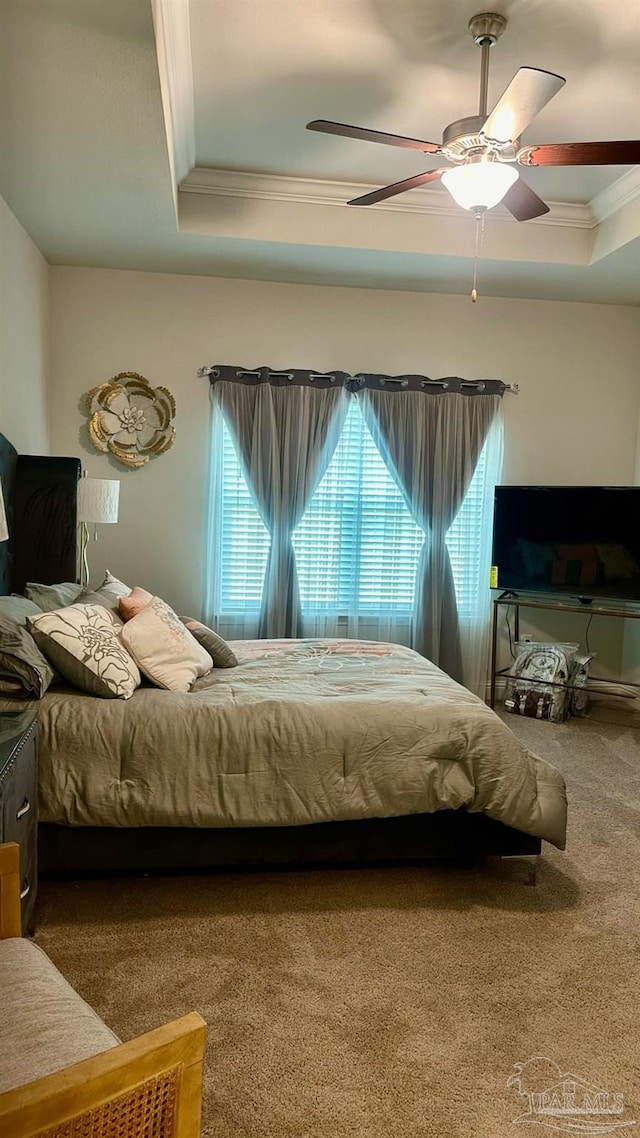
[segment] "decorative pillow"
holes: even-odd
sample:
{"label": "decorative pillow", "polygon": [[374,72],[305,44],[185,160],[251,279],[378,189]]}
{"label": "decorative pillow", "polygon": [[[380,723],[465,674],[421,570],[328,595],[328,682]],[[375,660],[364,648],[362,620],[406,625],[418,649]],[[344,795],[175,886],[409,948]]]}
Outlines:
{"label": "decorative pillow", "polygon": [[37,644],[66,680],[74,686],[96,697],[128,699],[141,682],[139,670],[123,644],[119,635],[122,625],[118,617],[100,605],[77,604],[28,619],[28,626]]}
{"label": "decorative pillow", "polygon": [[8,596],[0,596],[0,614],[8,618],[18,625],[26,626],[27,617],[39,615],[42,611],[36,603],[18,594],[12,594]]}
{"label": "decorative pillow", "polygon": [[185,627],[170,607],[158,597],[154,598],[123,626],[121,636],[124,643],[144,674],[159,687],[175,691],[188,691],[195,679],[207,673],[213,666],[212,658]]}
{"label": "decorative pillow", "polygon": [[120,597],[129,595],[132,590],[132,588],[124,583],[116,577],[111,574],[109,570],[105,570],[105,579],[100,587],[101,591],[109,592],[115,596]]}
{"label": "decorative pillow", "polygon": [[118,608],[119,598],[107,595],[100,590],[91,590],[82,592],[74,603],[81,604],[97,605],[106,609],[119,616]]}
{"label": "decorative pillow", "polygon": [[210,654],[215,668],[228,668],[238,666],[238,660],[228,643],[213,630],[199,621],[192,618],[180,617],[183,623],[197,641]]}
{"label": "decorative pillow", "polygon": [[41,652],[27,628],[0,612],[0,689],[4,694],[19,695],[29,698],[39,699],[54,680],[54,672]]}
{"label": "decorative pillow", "polygon": [[96,604],[111,610],[118,616],[118,605],[121,598],[129,595],[132,591],[130,587],[117,579],[107,570],[103,582],[97,589],[84,591],[77,598],[75,603],[90,604]]}
{"label": "decorative pillow", "polygon": [[29,582],[25,585],[25,597],[35,603],[41,612],[49,612],[73,604],[82,592],[82,586],[74,582],[68,582],[52,585],[47,585]]}
{"label": "decorative pillow", "polygon": [[127,597],[120,598],[118,605],[118,613],[125,622],[131,619],[153,600],[153,594],[140,587],[135,587]]}

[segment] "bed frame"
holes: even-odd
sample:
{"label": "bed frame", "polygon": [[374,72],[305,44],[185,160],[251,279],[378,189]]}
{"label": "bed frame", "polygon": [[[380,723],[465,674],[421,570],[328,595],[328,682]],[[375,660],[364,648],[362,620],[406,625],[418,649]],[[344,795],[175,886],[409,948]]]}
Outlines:
{"label": "bed frame", "polygon": [[[42,823],[39,830],[39,862],[42,875],[71,875],[269,867],[289,868],[302,866],[404,863],[489,856],[527,858],[529,878],[533,882],[542,841],[482,815],[461,810],[398,817],[310,824],[305,826],[216,829],[69,827]],[[77,484],[82,464],[77,458],[19,456],[6,438],[0,434],[0,468],[10,535],[9,542],[0,543],[0,593],[22,592],[27,580],[49,583],[76,579],[76,524]]]}
{"label": "bed frame", "polygon": [[134,872],[165,872],[177,870],[281,868],[410,863],[439,860],[463,861],[488,856],[527,858],[529,878],[534,874],[542,841],[485,816],[462,809],[387,818],[319,823],[300,826],[215,829],[70,827],[41,823],[39,830],[39,855],[41,873],[57,876]]}

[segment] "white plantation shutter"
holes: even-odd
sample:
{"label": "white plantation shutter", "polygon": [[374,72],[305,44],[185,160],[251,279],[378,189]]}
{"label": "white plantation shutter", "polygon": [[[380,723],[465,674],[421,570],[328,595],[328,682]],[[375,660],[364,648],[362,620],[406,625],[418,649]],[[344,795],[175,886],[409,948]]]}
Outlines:
{"label": "white plantation shutter", "polygon": [[411,613],[413,606],[415,570],[425,534],[413,521],[396,484],[384,463],[361,414],[358,404],[354,399],[349,409],[341,437],[328,469],[293,537],[303,614],[325,610],[340,613],[376,614],[381,611]]}
{"label": "white plantation shutter", "polygon": [[219,594],[217,607],[222,617],[259,613],[270,542],[269,535],[246,483],[229,430],[224,422],[222,428],[222,460],[220,478],[222,501],[219,541]]}
{"label": "white plantation shutter", "polygon": [[[383,461],[362,416],[357,400],[353,400],[331,463],[293,537],[302,609],[305,617],[325,613],[340,615],[356,613],[365,618],[383,615],[410,616],[413,610],[416,571],[424,534],[411,517],[398,486]],[[248,617],[259,612],[270,539],[243,475],[227,425],[223,426],[220,482],[222,502],[219,543],[217,618]],[[491,525],[485,446],[460,512],[447,535],[460,618],[474,613],[483,596],[488,595],[488,583],[482,564],[482,536]]]}
{"label": "white plantation shutter", "polygon": [[450,558],[456,593],[456,599],[459,617],[466,617],[476,612],[481,595],[487,595],[489,582],[483,563],[483,545],[482,536],[487,527],[492,528],[492,491],[487,495],[487,445],[485,444],[478,461],[474,474],[459,512],[447,534],[446,542]]}

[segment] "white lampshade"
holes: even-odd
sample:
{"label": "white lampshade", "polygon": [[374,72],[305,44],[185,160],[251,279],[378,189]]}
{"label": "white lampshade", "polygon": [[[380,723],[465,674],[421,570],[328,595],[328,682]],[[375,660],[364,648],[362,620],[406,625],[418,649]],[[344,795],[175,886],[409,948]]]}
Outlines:
{"label": "white lampshade", "polygon": [[441,180],[456,202],[463,208],[474,211],[489,209],[497,205],[518,178],[518,173],[512,166],[493,161],[484,160],[447,169],[442,175]]}
{"label": "white lampshade", "polygon": [[1,481],[0,483],[0,542],[8,540],[9,535],[4,500]]}
{"label": "white lampshade", "polygon": [[77,516],[78,522],[96,524],[115,524],[118,520],[119,490],[120,486],[119,480],[107,480],[82,477],[78,484]]}

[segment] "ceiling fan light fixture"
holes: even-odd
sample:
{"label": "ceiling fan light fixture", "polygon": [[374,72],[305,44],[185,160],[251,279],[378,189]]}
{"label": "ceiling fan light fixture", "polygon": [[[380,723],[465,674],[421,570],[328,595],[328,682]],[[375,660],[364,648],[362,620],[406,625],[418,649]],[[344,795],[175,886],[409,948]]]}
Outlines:
{"label": "ceiling fan light fixture", "polygon": [[518,178],[518,173],[512,166],[484,159],[479,162],[473,162],[447,169],[441,176],[441,181],[454,199],[462,208],[475,212],[491,209],[499,203]]}

